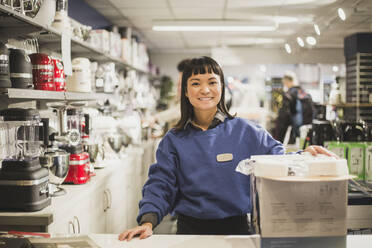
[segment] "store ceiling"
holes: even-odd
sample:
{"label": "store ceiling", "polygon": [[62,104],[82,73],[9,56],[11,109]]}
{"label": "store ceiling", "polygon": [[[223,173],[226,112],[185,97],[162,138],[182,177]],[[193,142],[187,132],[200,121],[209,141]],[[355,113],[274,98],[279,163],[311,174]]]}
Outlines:
{"label": "store ceiling", "polygon": [[[311,35],[317,38],[316,48],[343,48],[343,37],[358,32],[372,32],[372,0],[366,0],[84,0],[113,23],[119,26],[133,26],[144,40],[152,52],[158,52],[194,50],[225,46],[254,46],[258,48],[265,47],[275,48],[279,47],[284,48],[284,44],[288,42],[292,47],[297,46],[296,36],[305,37]],[[254,32],[161,32],[152,30],[153,25],[160,21],[172,23],[179,21],[217,22],[229,21],[263,23],[272,22],[278,23],[276,31]],[[347,18],[344,22],[337,16],[337,10],[340,6],[345,10]],[[318,24],[321,32],[320,37],[315,34],[313,24]]]}

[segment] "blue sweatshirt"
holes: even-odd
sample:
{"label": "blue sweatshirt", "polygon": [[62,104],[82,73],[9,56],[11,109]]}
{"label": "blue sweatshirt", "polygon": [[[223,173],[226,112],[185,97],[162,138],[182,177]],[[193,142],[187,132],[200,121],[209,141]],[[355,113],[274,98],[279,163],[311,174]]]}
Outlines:
{"label": "blue sweatshirt", "polygon": [[[158,224],[167,213],[173,212],[201,219],[217,219],[246,214],[251,211],[250,196],[250,178],[234,170],[240,161],[248,158],[252,155],[271,154],[284,154],[285,150],[281,143],[273,139],[267,131],[241,118],[225,119],[224,122],[212,129],[201,131],[191,128],[177,132],[173,129],[167,133],[160,143],[156,153],[157,162],[149,168],[149,177],[143,188],[143,198],[139,204],[140,209],[137,221],[141,220],[142,215],[151,212],[157,214]],[[224,153],[231,153],[233,157],[232,161],[218,162],[216,156]]]}

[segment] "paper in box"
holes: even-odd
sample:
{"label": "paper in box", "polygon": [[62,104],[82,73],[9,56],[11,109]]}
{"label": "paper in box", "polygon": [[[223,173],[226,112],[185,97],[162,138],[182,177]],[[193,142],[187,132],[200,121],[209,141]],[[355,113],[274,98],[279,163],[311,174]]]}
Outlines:
{"label": "paper in box", "polygon": [[257,196],[256,208],[258,206],[259,226],[260,232],[262,237],[310,237],[333,236],[339,236],[346,235],[347,231],[346,224],[347,196],[347,179],[343,177],[337,178],[320,178],[316,179],[304,178],[274,178],[256,177],[254,186]]}
{"label": "paper in box", "polygon": [[[346,218],[348,197],[347,192],[348,180],[353,177],[348,175],[347,163],[345,159],[337,159],[322,155],[317,156],[305,155],[259,155],[240,162],[236,170],[247,175],[251,175],[251,187],[252,219],[253,229],[264,238],[299,238],[312,237],[343,236],[347,234]],[[278,166],[287,165],[288,174],[275,175],[271,173],[276,160]]]}

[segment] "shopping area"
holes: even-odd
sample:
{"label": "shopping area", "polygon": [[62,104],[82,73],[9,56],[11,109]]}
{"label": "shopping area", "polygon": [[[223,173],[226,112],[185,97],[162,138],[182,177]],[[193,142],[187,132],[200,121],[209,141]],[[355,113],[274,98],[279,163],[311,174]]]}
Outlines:
{"label": "shopping area", "polygon": [[[96,0],[0,0],[0,247],[89,247],[359,247],[372,247],[372,2],[368,0],[289,0],[285,1],[205,0]],[[196,73],[194,69],[202,55],[215,60],[223,74],[214,66],[208,73],[221,84],[223,107],[219,104],[206,128],[197,122],[197,109],[191,100],[189,79],[196,75],[202,75],[190,86],[203,85],[203,72]],[[202,220],[219,219],[237,215],[232,204],[240,195],[246,196],[240,211],[247,222],[247,235],[213,233],[209,235],[179,235],[178,215],[189,215]],[[217,117],[226,110],[236,119],[249,123],[249,127],[268,138],[256,142],[252,133],[244,141],[232,136],[245,130],[230,132],[227,127],[218,138],[189,144],[185,137],[166,142],[176,124],[184,122],[180,132],[196,132],[195,137],[210,137],[230,121],[230,117]],[[144,239],[135,238],[131,241],[118,241],[118,234],[150,222],[153,234]],[[214,81],[208,81],[208,86],[200,90],[196,99],[206,106],[214,99]],[[208,175],[191,182],[187,173],[197,176],[198,167],[212,167]],[[309,147],[322,146],[333,155],[309,155]],[[189,202],[196,209],[182,212],[181,202]],[[142,212],[154,214],[157,221],[144,221]],[[163,198],[172,203],[162,209],[156,198]],[[194,108],[185,120],[182,105]],[[144,188],[159,183],[162,192]],[[277,139],[275,148],[262,148]],[[204,200],[212,203],[205,210]],[[187,164],[199,160],[201,165]],[[152,194],[153,202],[144,197]],[[169,200],[174,190],[176,199]],[[185,165],[195,166],[186,171]]]}

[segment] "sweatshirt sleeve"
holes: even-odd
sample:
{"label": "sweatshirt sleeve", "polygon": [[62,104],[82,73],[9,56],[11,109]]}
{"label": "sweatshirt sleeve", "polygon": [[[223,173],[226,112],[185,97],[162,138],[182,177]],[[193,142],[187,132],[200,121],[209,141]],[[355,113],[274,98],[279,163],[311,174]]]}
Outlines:
{"label": "sweatshirt sleeve", "polygon": [[262,155],[269,154],[276,154],[280,155],[285,153],[285,149],[282,143],[274,139],[266,130],[259,126],[255,126],[253,127],[253,131],[257,144],[257,149],[256,154]]}
{"label": "sweatshirt sleeve", "polygon": [[148,179],[142,189],[142,199],[139,203],[139,214],[137,218],[137,222],[140,223],[142,216],[147,213],[156,213],[157,217],[157,221],[156,225],[160,223],[164,216],[170,212],[173,207],[177,194],[178,188],[176,176],[177,161],[177,155],[168,133],[159,144],[156,154],[156,163],[150,166],[148,175]]}

